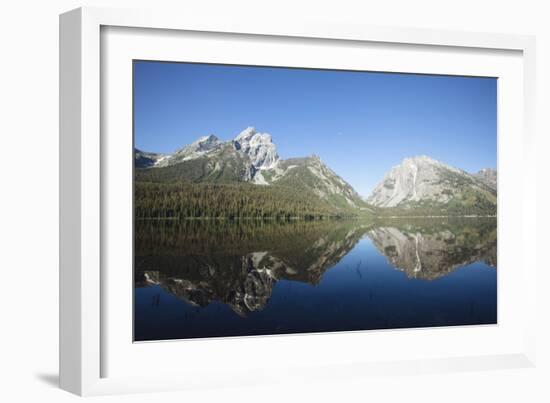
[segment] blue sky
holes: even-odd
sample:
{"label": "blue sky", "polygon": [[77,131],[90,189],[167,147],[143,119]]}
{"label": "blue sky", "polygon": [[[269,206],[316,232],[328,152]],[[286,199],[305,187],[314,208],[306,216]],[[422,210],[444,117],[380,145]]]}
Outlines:
{"label": "blue sky", "polygon": [[486,167],[496,167],[497,117],[497,79],[483,78],[276,68],[135,61],[134,66],[134,114],[135,146],[142,150],[156,152],[171,152],[203,135],[214,134],[222,140],[230,140],[248,126],[254,126],[258,131],[270,133],[282,159],[317,154],[332,169],[346,180],[361,194],[366,196],[389,169],[407,156],[426,155],[472,173]]}

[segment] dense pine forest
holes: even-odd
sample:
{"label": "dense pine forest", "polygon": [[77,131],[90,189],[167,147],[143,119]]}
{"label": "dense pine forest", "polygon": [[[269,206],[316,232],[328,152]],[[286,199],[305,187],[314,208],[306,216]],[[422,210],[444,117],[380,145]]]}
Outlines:
{"label": "dense pine forest", "polygon": [[371,206],[368,210],[350,207],[346,208],[318,197],[310,191],[304,189],[297,193],[294,187],[286,185],[261,186],[248,183],[193,183],[189,182],[157,183],[136,181],[134,191],[135,219],[173,219],[206,218],[241,219],[249,218],[270,219],[306,219],[311,220],[327,218],[385,217],[446,216],[496,216],[495,205],[476,195],[469,195],[463,199],[454,200],[445,205],[425,201],[417,202],[410,206],[405,205],[393,208],[377,208]]}
{"label": "dense pine forest", "polygon": [[296,218],[303,219],[319,219],[331,217],[343,218],[357,216],[359,211],[340,209],[307,192],[297,192],[292,188],[284,186],[262,186],[246,183],[223,184],[219,183],[191,183],[187,182],[167,183],[135,182],[135,218],[140,219],[173,219],[196,218],[224,218],[228,219],[249,218],[288,219]]}

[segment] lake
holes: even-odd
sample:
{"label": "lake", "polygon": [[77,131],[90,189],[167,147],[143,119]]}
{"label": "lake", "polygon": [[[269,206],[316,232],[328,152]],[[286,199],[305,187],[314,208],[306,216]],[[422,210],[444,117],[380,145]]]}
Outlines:
{"label": "lake", "polygon": [[235,336],[466,325],[494,324],[497,320],[497,241],[496,218],[446,218],[412,219],[400,218],[368,221],[354,220],[294,221],[224,220],[139,221],[135,223],[134,312],[134,340],[139,341]]}

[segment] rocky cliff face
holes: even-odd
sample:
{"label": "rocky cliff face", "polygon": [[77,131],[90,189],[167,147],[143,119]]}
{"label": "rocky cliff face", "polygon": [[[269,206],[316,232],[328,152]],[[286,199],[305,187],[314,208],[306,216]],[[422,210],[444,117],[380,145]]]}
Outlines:
{"label": "rocky cliff face", "polygon": [[271,136],[267,133],[261,133],[252,127],[248,127],[239,134],[234,140],[227,142],[222,142],[214,135],[210,135],[201,137],[192,143],[183,147],[174,153],[158,160],[152,167],[158,168],[176,165],[183,162],[204,157],[219,157],[220,150],[229,146],[246,156],[254,170],[272,169],[277,163],[279,159],[277,153],[275,144],[273,144]]}
{"label": "rocky cliff face", "polygon": [[447,165],[426,156],[419,156],[404,159],[401,164],[392,168],[375,188],[366,201],[378,207],[401,207],[411,209],[424,205],[439,206],[451,205],[455,206],[474,207],[481,206],[486,210],[490,210],[492,205],[496,209],[496,191],[473,175],[461,170]]}
{"label": "rocky cliff face", "polygon": [[401,164],[393,168],[387,173],[382,181],[376,187],[367,200],[375,206],[384,207],[394,207],[408,201],[418,201],[426,199],[432,199],[436,201],[445,203],[449,200],[451,195],[445,191],[449,188],[442,180],[442,175],[449,173],[455,175],[464,175],[461,171],[455,169],[444,165],[435,160],[425,156],[420,156],[404,159]]}
{"label": "rocky cliff face", "polygon": [[279,160],[275,145],[272,141],[271,135],[267,133],[259,133],[254,127],[248,127],[237,136],[234,141],[235,147],[249,157],[253,167],[257,170],[265,170],[274,168],[277,164]]}
{"label": "rocky cliff face", "polygon": [[497,172],[495,169],[489,168],[484,168],[477,172],[474,176],[476,177],[487,185],[491,188],[496,191],[497,189]]}

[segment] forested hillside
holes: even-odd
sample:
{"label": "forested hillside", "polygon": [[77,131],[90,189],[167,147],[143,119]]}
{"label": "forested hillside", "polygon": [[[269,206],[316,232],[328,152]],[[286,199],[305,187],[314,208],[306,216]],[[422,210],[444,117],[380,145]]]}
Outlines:
{"label": "forested hillside", "polygon": [[170,183],[135,182],[135,217],[139,219],[164,218],[226,218],[230,219],[245,218],[264,218],[287,219],[293,218],[314,219],[333,217],[352,217],[360,214],[359,210],[350,208],[346,209],[338,208],[307,191],[297,192],[293,188],[284,186],[261,186],[248,183],[192,183],[188,182]]}

